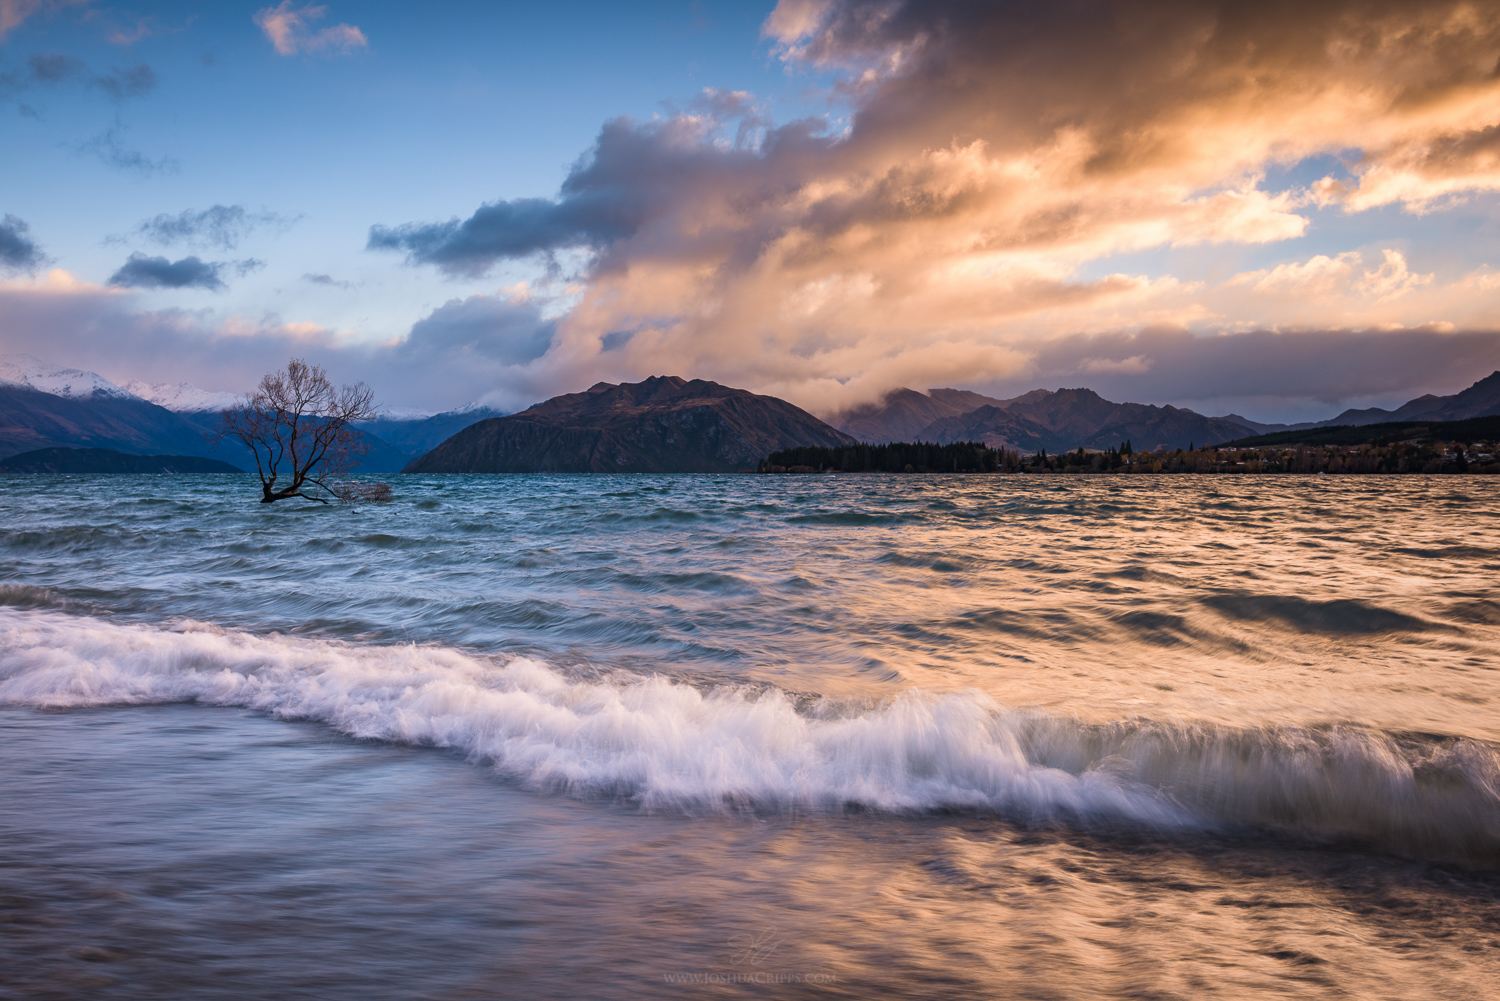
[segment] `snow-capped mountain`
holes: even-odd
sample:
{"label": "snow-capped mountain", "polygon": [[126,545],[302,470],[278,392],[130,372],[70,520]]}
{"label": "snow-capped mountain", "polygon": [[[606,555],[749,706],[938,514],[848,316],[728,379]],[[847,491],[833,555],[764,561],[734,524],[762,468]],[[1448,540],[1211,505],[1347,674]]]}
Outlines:
{"label": "snow-capped mountain", "polygon": [[92,372],[47,364],[29,355],[13,355],[0,358],[0,458],[47,447],[98,448],[143,455],[203,456],[214,452],[203,425],[161,407]]}
{"label": "snow-capped mountain", "polygon": [[205,390],[187,383],[148,383],[139,379],[125,383],[125,388],[138,397],[177,413],[198,413],[208,411],[218,411],[234,405],[243,398],[238,394]]}
{"label": "snow-capped mountain", "polygon": [[413,408],[388,407],[380,410],[377,420],[396,421],[413,421],[424,420],[436,415],[430,409]]}
{"label": "snow-capped mountain", "polygon": [[87,399],[97,394],[125,399],[136,398],[136,394],[92,372],[73,368],[63,368],[45,363],[31,355],[20,354],[0,357],[0,384],[22,387],[70,399]]}

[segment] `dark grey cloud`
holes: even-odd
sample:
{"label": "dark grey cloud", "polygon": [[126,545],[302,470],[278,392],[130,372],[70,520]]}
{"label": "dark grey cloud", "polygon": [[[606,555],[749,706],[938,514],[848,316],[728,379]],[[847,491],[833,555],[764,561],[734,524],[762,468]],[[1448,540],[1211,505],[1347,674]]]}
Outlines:
{"label": "dark grey cloud", "polygon": [[738,95],[707,95],[702,110],[753,121],[754,129],[737,131],[736,140],[721,146],[707,140],[726,122],[679,115],[667,121],[640,123],[624,117],[605,124],[592,150],[571,169],[556,199],[524,198],[481,205],[467,220],[371,227],[366,249],[406,251],[409,263],[435,265],[452,275],[481,275],[499,261],[575,248],[601,250],[622,239],[636,235],[649,221],[684,203],[694,189],[721,182],[727,174],[759,172],[764,157],[811,141],[822,123],[801,121],[766,131],[748,103]]}
{"label": "dark grey cloud", "polygon": [[37,244],[30,236],[29,226],[16,216],[7,214],[0,221],[0,269],[12,272],[33,272],[45,262],[46,258]]}
{"label": "dark grey cloud", "polygon": [[53,86],[75,84],[96,89],[113,99],[121,101],[146,95],[155,88],[157,81],[156,73],[146,64],[129,67],[113,67],[103,72],[93,71],[80,59],[60,53],[53,52],[33,55],[28,59],[26,74],[10,74],[6,79],[11,90],[20,90],[30,85]]}
{"label": "dark grey cloud", "polygon": [[174,262],[165,257],[151,257],[138,252],[131,254],[126,263],[119,268],[109,280],[110,285],[125,287],[156,288],[197,288],[220,290],[226,287],[219,275],[223,265],[204,261],[193,255]]}
{"label": "dark grey cloud", "polygon": [[162,213],[139,224],[126,237],[111,237],[109,242],[123,242],[130,238],[144,239],[162,246],[185,244],[216,247],[226,250],[233,250],[242,239],[258,228],[286,229],[297,221],[267,210],[251,211],[240,205],[216,204],[204,210],[187,209],[177,214]]}
{"label": "dark grey cloud", "polygon": [[551,345],[557,322],[543,319],[537,306],[533,302],[486,295],[475,295],[465,299],[452,299],[413,325],[408,338],[398,352],[402,358],[420,365],[438,364],[452,376],[454,365],[485,368],[523,364],[543,355]]}
{"label": "dark grey cloud", "polygon": [[137,252],[131,255],[109,280],[110,285],[121,287],[152,288],[199,288],[217,291],[226,287],[222,277],[223,272],[230,271],[241,276],[264,267],[264,262],[253,258],[235,262],[206,262],[195,256],[188,256],[174,262],[165,257],[153,257]]}
{"label": "dark grey cloud", "polygon": [[180,169],[180,163],[170,156],[163,156],[154,160],[124,142],[124,127],[117,124],[101,134],[75,146],[74,151],[80,155],[94,155],[107,166],[118,170],[150,176],[158,174],[177,173]]}
{"label": "dark grey cloud", "polygon": [[395,227],[372,226],[366,249],[379,250],[405,250],[410,262],[434,264],[452,274],[480,275],[499,260],[578,246],[598,245],[633,231],[632,221],[611,218],[610,205],[581,204],[576,200],[559,203],[544,199],[531,198],[497,202],[481,206],[469,219],[430,224],[407,224]]}
{"label": "dark grey cloud", "polygon": [[32,56],[28,61],[31,77],[36,82],[54,84],[78,78],[86,72],[86,66],[81,60],[59,53],[45,53]]}
{"label": "dark grey cloud", "polygon": [[89,79],[90,84],[118,100],[142,96],[150,92],[156,86],[156,76],[149,66],[143,64],[138,66],[124,69],[113,68],[106,74],[95,74]]}
{"label": "dark grey cloud", "polygon": [[338,280],[327,274],[321,273],[305,273],[301,279],[310,283],[328,287],[334,287],[346,290],[354,288],[354,283],[348,281]]}

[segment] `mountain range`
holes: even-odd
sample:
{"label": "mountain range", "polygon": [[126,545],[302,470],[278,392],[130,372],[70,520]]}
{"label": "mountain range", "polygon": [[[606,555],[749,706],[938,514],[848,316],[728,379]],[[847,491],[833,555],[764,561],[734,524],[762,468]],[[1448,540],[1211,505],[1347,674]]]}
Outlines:
{"label": "mountain range", "polygon": [[1209,418],[1190,410],[1173,407],[1107,401],[1090,389],[1035,390],[1006,400],[953,389],[931,389],[926,395],[904,388],[890,393],[880,402],[831,416],[831,424],[871,444],[901,441],[927,441],[944,444],[960,441],[981,441],[990,447],[1033,453],[1043,450],[1056,453],[1078,448],[1099,449],[1117,446],[1128,440],[1135,449],[1145,451],[1216,442],[1256,433],[1255,426],[1228,418]]}
{"label": "mountain range", "polygon": [[1305,427],[1358,426],[1371,424],[1410,421],[1453,421],[1500,414],[1500,371],[1496,371],[1468,388],[1454,395],[1442,397],[1429,394],[1413,399],[1394,411],[1388,411],[1380,408],[1350,409],[1329,420],[1307,425],[1296,425],[1283,427],[1272,425],[1258,425],[1267,430],[1299,430]]}
{"label": "mountain range", "polygon": [[632,384],[599,383],[584,392],[555,397],[515,415],[488,419],[468,427],[405,467],[408,473],[493,473],[730,472],[755,469],[759,460],[774,451],[801,445],[838,446],[858,442],[786,401],[704,381],[663,375]]}
{"label": "mountain range", "polygon": [[0,384],[0,458],[43,448],[59,446],[103,448],[138,454],[211,455],[213,450],[203,437],[207,428],[132,395],[101,390],[63,395],[12,382]]}
{"label": "mountain range", "polygon": [[406,462],[423,454],[461,430],[482,420],[504,416],[504,412],[476,405],[470,405],[464,408],[428,416],[398,418],[386,416],[356,425],[366,436],[374,436],[388,443],[407,455]]}
{"label": "mountain range", "polygon": [[1272,432],[1413,420],[1458,420],[1500,413],[1500,374],[1500,370],[1459,393],[1444,397],[1428,395],[1413,400],[1392,412],[1378,408],[1348,410],[1329,420],[1296,424],[1265,424],[1234,415],[1208,417],[1184,408],[1107,401],[1089,389],[1037,390],[1006,400],[955,389],[933,389],[924,394],[905,388],[890,392],[881,401],[831,415],[829,423],[865,442],[928,441],[943,444],[970,439],[1031,454],[1042,449],[1056,453],[1078,448],[1105,449],[1129,440],[1135,450],[1145,451],[1211,444]]}
{"label": "mountain range", "polygon": [[[255,469],[253,456],[235,442],[223,442],[216,447],[207,439],[217,425],[219,410],[242,398],[237,394],[204,390],[186,383],[173,384],[133,381],[122,387],[90,371],[49,365],[31,356],[19,355],[0,358],[0,459],[39,449],[54,447],[105,449],[132,454],[212,457],[246,469]],[[391,474],[465,426],[500,413],[489,408],[471,407],[449,413],[398,418],[387,415],[359,426],[370,449],[359,466],[362,473]]]}
{"label": "mountain range", "polygon": [[[1270,425],[1233,414],[1210,418],[1184,408],[1107,401],[1089,389],[1036,390],[1007,400],[959,389],[892,390],[881,401],[831,415],[826,423],[787,402],[706,381],[664,376],[633,384],[600,383],[584,392],[555,397],[514,416],[475,406],[433,415],[388,414],[359,426],[371,448],[359,471],[370,473],[461,471],[724,471],[753,468],[764,455],[787,447],[922,440],[942,444],[969,439],[1026,453],[1108,448],[1129,440],[1137,451],[1220,443],[1261,434],[1340,426],[1411,421],[1453,421],[1500,414],[1500,371],[1453,395],[1419,397],[1394,410],[1353,408],[1325,421]],[[238,445],[209,443],[219,408],[237,397],[184,384],[114,383],[90,371],[46,365],[31,357],[0,358],[0,458],[52,447],[108,449],[129,454],[211,457],[253,470],[253,458]]]}

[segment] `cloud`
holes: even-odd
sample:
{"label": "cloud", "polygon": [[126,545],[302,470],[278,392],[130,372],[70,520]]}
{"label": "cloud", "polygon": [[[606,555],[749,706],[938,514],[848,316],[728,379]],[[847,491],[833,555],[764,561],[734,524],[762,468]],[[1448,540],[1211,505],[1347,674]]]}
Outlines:
{"label": "cloud", "polygon": [[300,53],[336,52],[347,53],[367,46],[367,38],[359,28],[343,23],[317,30],[310,27],[310,22],[320,20],[326,15],[327,7],[309,5],[293,9],[292,0],[284,0],[277,7],[260,9],[254,16],[254,21],[263,31],[278,53],[286,57]]}
{"label": "cloud", "polygon": [[1258,292],[1309,298],[1342,293],[1362,262],[1361,254],[1350,251],[1335,256],[1317,255],[1305,262],[1287,262],[1271,268],[1235,275],[1227,284],[1231,286],[1249,286]]}
{"label": "cloud", "polygon": [[[608,121],[552,199],[493,199],[463,217],[372,226],[367,246],[455,276],[478,276],[502,261],[576,251],[585,259],[577,304],[559,321],[550,351],[526,366],[536,379],[561,385],[674,371],[740,383],[824,409],[915,380],[1005,380],[1027,371],[1052,339],[1161,327],[1204,335],[1250,330],[1415,328],[1500,329],[1496,290],[1445,282],[1401,245],[1346,248],[1211,282],[1133,271],[1098,276],[1101,261],[1156,248],[1267,248],[1308,235],[1318,211],[1362,212],[1381,204],[1414,213],[1445,211],[1464,197],[1500,188],[1500,79],[1492,71],[1500,40],[1500,5],[1493,0],[1412,5],[1372,0],[1324,0],[1296,8],[1199,0],[1161,4],[1098,0],[1068,5],[974,4],[957,0],[799,0],[778,5],[764,29],[791,71],[829,73],[850,113],[847,129],[821,121],[767,122],[749,95],[713,91],[663,119]],[[1347,164],[1320,183],[1270,182],[1319,157]],[[1149,353],[1084,354],[1101,365],[1133,359],[1167,372]]]}
{"label": "cloud", "polygon": [[1345,252],[1333,257],[1318,255],[1305,262],[1287,262],[1268,269],[1238,274],[1229,280],[1227,286],[1249,286],[1257,292],[1307,299],[1348,296],[1357,293],[1383,303],[1418,288],[1434,284],[1435,273],[1419,274],[1411,272],[1405,255],[1399,250],[1388,248],[1382,250],[1383,263],[1373,269],[1363,269],[1364,256],[1356,251]]}
{"label": "cloud", "polygon": [[276,316],[235,314],[220,319],[203,310],[141,310],[138,291],[79,283],[64,272],[54,272],[46,281],[0,282],[0,354],[25,352],[94,370],[119,381],[188,382],[205,388],[239,392],[253,387],[262,374],[280,366],[293,354],[325,366],[341,381],[367,380],[383,403],[445,410],[477,399],[505,409],[520,409],[552,393],[525,364],[546,349],[557,322],[542,315],[545,304],[518,287],[447,302],[415,325],[408,337],[376,344],[316,323]]}
{"label": "cloud", "polygon": [[32,55],[27,62],[28,75],[22,80],[11,80],[13,89],[30,83],[48,86],[76,83],[95,88],[117,100],[144,96],[155,88],[157,81],[155,72],[146,64],[126,68],[114,67],[103,73],[93,71],[79,59],[61,53],[52,52]]}
{"label": "cloud", "polygon": [[1152,360],[1141,354],[1116,359],[1095,357],[1086,357],[1077,363],[1077,370],[1092,375],[1104,373],[1144,373],[1152,367]]}
{"label": "cloud", "polygon": [[[130,232],[130,237],[143,238],[162,246],[181,244],[216,247],[226,250],[234,249],[239,241],[258,228],[271,227],[284,230],[297,221],[266,210],[252,212],[240,205],[225,206],[217,203],[204,211],[184,210],[176,215],[162,213],[141,223]],[[129,237],[110,237],[110,242],[122,242]]]}
{"label": "cloud", "polygon": [[[536,298],[521,286],[449,301],[414,324],[409,336],[378,344],[305,320],[239,314],[217,319],[205,310],[142,310],[135,290],[80,283],[61,271],[44,280],[0,282],[0,352],[27,352],[91,369],[115,380],[185,381],[211,389],[243,391],[294,354],[327,366],[341,380],[365,379],[385,404],[446,409],[478,399],[504,409],[519,409],[559,392],[575,391],[599,379],[622,377],[604,363],[651,329],[636,332],[616,351],[589,359],[570,358],[562,321],[547,315],[559,304]],[[958,384],[1004,397],[1034,389],[1087,386],[1114,400],[1182,405],[1210,413],[1237,411],[1259,420],[1323,419],[1348,406],[1393,406],[1425,393],[1451,394],[1500,367],[1500,338],[1493,331],[1410,327],[1392,330],[1327,328],[1207,334],[1164,328],[1052,336],[1012,349],[971,338],[944,341],[944,353],[895,354],[867,369],[878,377],[920,389]],[[801,401],[819,414],[841,409],[840,385],[830,379],[823,396]],[[772,387],[726,376],[724,381],[768,392]],[[685,369],[665,362],[658,372],[681,372]]]}
{"label": "cloud", "polygon": [[27,293],[39,293],[51,296],[106,296],[122,294],[121,290],[109,288],[78,279],[65,269],[52,269],[42,276],[30,275],[26,278],[14,277],[0,282],[0,291]]}
{"label": "cloud", "polygon": [[92,0],[0,0],[0,41],[10,32],[36,13],[51,13],[70,6],[85,6]]}
{"label": "cloud", "polygon": [[[275,316],[213,318],[200,311],[139,309],[139,293],[62,280],[17,287],[0,284],[0,312],[7,320],[0,328],[0,353],[28,352],[46,360],[77,365],[123,381],[151,376],[148,381],[188,382],[208,389],[241,392],[252,388],[263,374],[285,364],[288,357],[301,356],[327,366],[344,382],[376,374],[367,368],[363,352],[342,345],[337,332],[313,323],[286,322]],[[379,390],[387,392],[393,381],[380,371]]]}
{"label": "cloud", "polygon": [[433,264],[454,275],[480,275],[502,260],[581,247],[599,251],[636,234],[651,222],[673,216],[690,203],[714,197],[726,182],[753,185],[778,151],[831,145],[831,140],[814,137],[819,123],[800,120],[760,136],[741,135],[742,142],[722,142],[721,128],[755,113],[743,100],[714,100],[718,95],[709,92],[701,114],[680,113],[667,120],[640,123],[624,117],[605,124],[592,150],[570,172],[557,199],[526,198],[484,204],[466,220],[371,227],[367,250],[405,250],[411,263]]}
{"label": "cloud", "polygon": [[53,84],[81,77],[86,71],[84,64],[78,59],[58,53],[35,54],[28,60],[31,78],[37,82]]}
{"label": "cloud", "polygon": [[128,145],[124,140],[125,127],[117,124],[102,133],[74,147],[74,152],[80,155],[94,155],[104,164],[114,169],[148,176],[176,173],[180,170],[180,163],[168,155],[154,160]]}
{"label": "cloud", "polygon": [[302,280],[315,284],[328,287],[334,287],[346,290],[354,288],[354,283],[335,279],[328,274],[320,273],[306,273],[302,276]]}
{"label": "cloud", "polygon": [[614,240],[631,234],[644,216],[631,206],[613,203],[609,197],[591,198],[586,195],[556,203],[544,199],[530,198],[484,204],[467,219],[431,224],[409,224],[397,227],[371,226],[367,250],[405,250],[409,262],[432,264],[453,275],[479,276],[500,260],[577,247],[601,248]]}
{"label": "cloud", "polygon": [[[325,350],[422,393],[447,393],[438,375],[417,374],[417,361],[518,398],[664,372],[701,376],[782,396],[825,413],[900,385],[1034,386],[1054,378],[1156,403],[1207,390],[1278,401],[1462,388],[1462,363],[1481,365],[1500,330],[1500,284],[1478,259],[1454,264],[1400,238],[1412,215],[1445,213],[1500,187],[1499,0],[1446,0],[1418,5],[1375,0],[1318,0],[1293,7],[1212,0],[1088,0],[1062,5],[923,0],[786,0],[763,28],[791,74],[817,74],[839,119],[772,123],[751,94],[713,90],[657,119],[606,121],[551,199],[516,198],[504,190],[422,220],[385,219],[370,229],[367,246],[455,276],[481,276],[501,262],[566,254],[581,265],[566,298],[541,306],[504,292],[438,307],[395,346],[355,350],[328,333]],[[284,5],[261,12],[262,28],[284,54],[310,51],[319,9]],[[1362,213],[1359,224],[1318,233],[1327,220]],[[1196,271],[1171,273],[1190,247]],[[201,333],[223,349],[222,332]]]}
{"label": "cloud", "polygon": [[1365,293],[1376,297],[1381,302],[1386,302],[1419,287],[1432,284],[1436,274],[1415,274],[1410,271],[1404,254],[1394,249],[1386,249],[1382,252],[1383,262],[1377,269],[1365,271],[1358,286]]}
{"label": "cloud", "polygon": [[[129,67],[113,67],[104,73],[92,70],[83,61],[62,53],[48,52],[31,55],[22,70],[0,72],[0,98],[11,98],[38,87],[53,88],[72,85],[97,90],[117,102],[146,95],[155,88],[157,81],[156,73],[146,64]],[[23,116],[36,117],[36,109],[24,104],[19,107]]]}
{"label": "cloud", "polygon": [[401,350],[402,356],[414,360],[441,361],[441,365],[467,367],[474,365],[491,368],[524,364],[542,356],[551,345],[556,322],[543,320],[536,304],[524,292],[507,295],[474,295],[464,299],[452,299],[415,324]]}
{"label": "cloud", "polygon": [[29,227],[24,221],[7,213],[0,221],[0,269],[13,273],[18,272],[31,273],[44,264],[46,259],[39,246],[31,239]]}
{"label": "cloud", "polygon": [[189,256],[174,262],[165,257],[153,257],[137,252],[131,255],[109,280],[110,286],[159,289],[200,288],[218,292],[227,286],[220,275],[223,271],[230,270],[241,276],[264,267],[264,261],[250,259],[234,262],[205,262],[195,256]]}
{"label": "cloud", "polygon": [[145,95],[155,88],[156,76],[149,66],[143,64],[132,68],[124,69],[114,68],[107,74],[90,76],[89,83],[117,100]]}
{"label": "cloud", "polygon": [[[1205,337],[1181,330],[1150,330],[1057,338],[1040,345],[1023,372],[986,384],[993,393],[1011,395],[1040,387],[1089,386],[1112,400],[1184,405],[1217,414],[1243,407],[1248,417],[1271,420],[1327,419],[1345,407],[1398,404],[1425,393],[1452,394],[1500,368],[1500,337],[1491,331],[1453,331],[1403,327],[1397,330],[1305,330],[1282,332],[1258,330]],[[1108,359],[1123,363],[1112,368],[1099,363]]]}

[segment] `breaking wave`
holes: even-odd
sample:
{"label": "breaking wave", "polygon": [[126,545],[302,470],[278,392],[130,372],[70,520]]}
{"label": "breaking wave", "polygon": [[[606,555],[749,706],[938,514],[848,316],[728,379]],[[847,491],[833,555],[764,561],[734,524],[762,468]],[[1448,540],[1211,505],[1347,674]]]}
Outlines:
{"label": "breaking wave", "polygon": [[1131,823],[1166,829],[1272,829],[1298,836],[1352,841],[1413,857],[1493,865],[1500,861],[1500,755],[1488,745],[1466,739],[1394,735],[1357,727],[1244,729],[1138,720],[1096,726],[1045,714],[1009,711],[979,692],[907,692],[874,707],[823,699],[802,706],[781,690],[731,686],[703,688],[659,678],[574,679],[532,658],[497,659],[435,646],[368,646],[231,631],[195,622],[159,629],[36,609],[0,607],[0,704],[51,708],[186,701],[256,709],[288,718],[318,720],[356,737],[452,748],[534,789],[629,799],[649,809],[713,810],[728,807],[905,811],[978,808],[1024,823]]}

